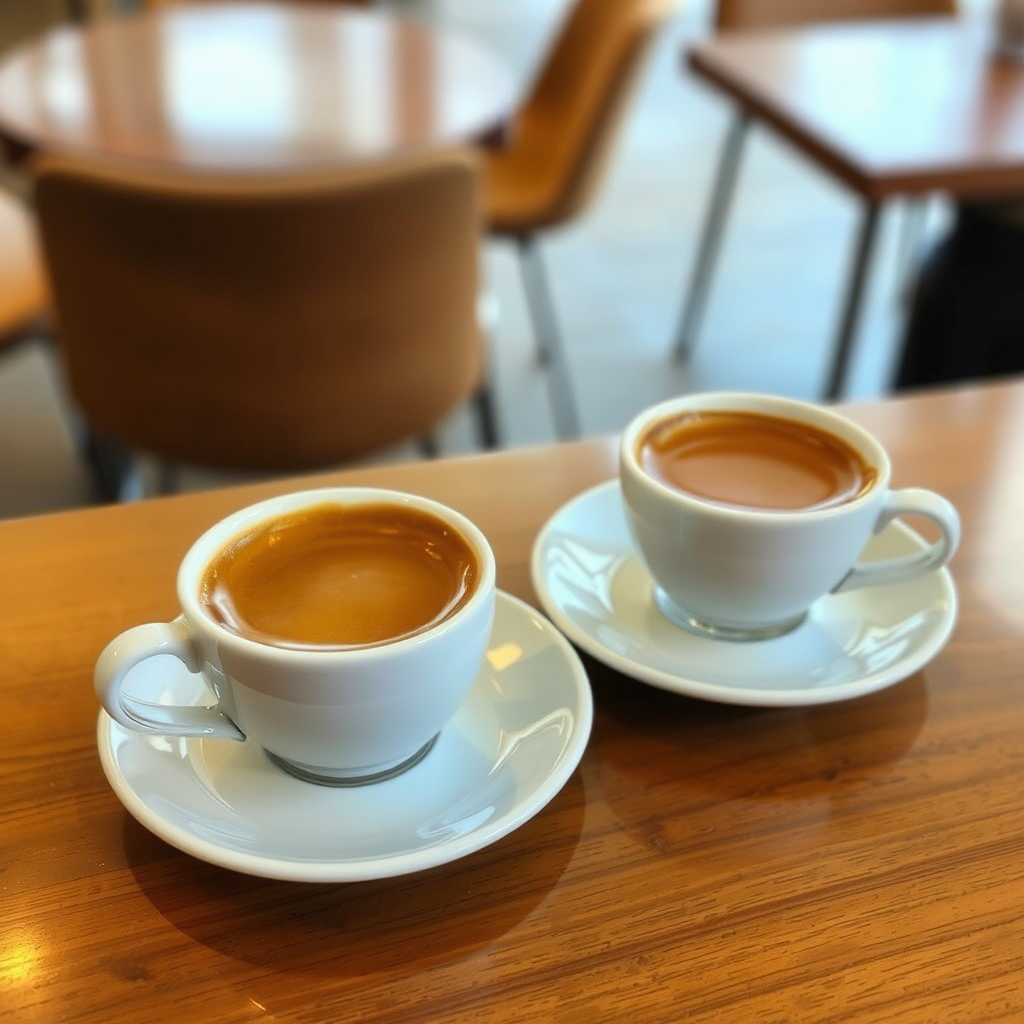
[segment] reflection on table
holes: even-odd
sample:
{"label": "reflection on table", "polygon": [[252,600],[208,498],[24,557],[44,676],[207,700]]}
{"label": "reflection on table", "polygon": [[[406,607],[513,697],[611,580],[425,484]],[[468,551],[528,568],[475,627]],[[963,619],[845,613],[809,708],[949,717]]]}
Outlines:
{"label": "reflection on table", "polygon": [[425,145],[485,138],[500,130],[516,101],[513,80],[503,65],[471,40],[383,12],[331,6],[271,4],[186,4],[148,13],[100,20],[82,27],[62,27],[9,53],[0,63],[0,135],[17,157],[38,148],[70,148],[103,157],[154,161],[186,168],[251,170],[309,167],[380,156]]}

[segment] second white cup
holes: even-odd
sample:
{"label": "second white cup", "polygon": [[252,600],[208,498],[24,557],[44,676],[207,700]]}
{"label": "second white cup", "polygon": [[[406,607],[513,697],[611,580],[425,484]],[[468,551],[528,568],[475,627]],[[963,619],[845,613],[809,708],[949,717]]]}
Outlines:
{"label": "second white cup", "polygon": [[[890,489],[891,465],[883,446],[868,431],[833,410],[783,397],[745,393],[706,393],[677,398],[643,411],[628,425],[621,438],[619,468],[625,515],[635,546],[655,582],[655,603],[671,621],[701,634],[729,639],[765,639],[796,628],[819,597],[859,587],[888,585],[935,570],[950,560],[958,544],[961,528],[956,510],[944,497],[924,489]],[[920,516],[939,526],[940,539],[909,556],[862,564],[858,560],[870,537],[897,517]]]}

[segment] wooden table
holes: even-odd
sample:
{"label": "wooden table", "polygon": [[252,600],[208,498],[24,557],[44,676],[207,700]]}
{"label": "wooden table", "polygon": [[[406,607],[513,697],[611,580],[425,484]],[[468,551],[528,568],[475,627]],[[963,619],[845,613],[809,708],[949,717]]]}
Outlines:
{"label": "wooden table", "polygon": [[[751,119],[768,125],[826,171],[855,191],[864,201],[826,392],[830,398],[840,397],[854,338],[882,202],[893,197],[943,192],[962,197],[1024,194],[1024,63],[997,56],[991,23],[964,18],[828,24],[792,29],[723,34],[695,46],[685,55],[689,69],[737,103],[744,115],[730,144],[738,154],[738,138]],[[705,227],[713,255],[735,177],[735,156],[729,173],[723,175]],[[696,268],[689,304],[702,304],[709,267]],[[689,311],[684,316],[681,338],[686,334]]]}
{"label": "wooden table", "polygon": [[384,156],[410,148],[499,137],[516,101],[516,86],[505,66],[472,40],[383,12],[336,6],[217,3],[179,6],[57,29],[7,54],[0,63],[0,136],[15,160],[38,148],[73,150],[110,159],[150,161],[183,169],[257,172],[310,168]]}
{"label": "wooden table", "polygon": [[[174,569],[192,538],[228,510],[298,483],[267,484],[0,523],[0,680],[5,738],[0,768],[0,1016],[13,1022],[285,1021],[438,1022],[854,1022],[1019,1021],[1024,1019],[1024,634],[1024,383],[853,407],[851,413],[888,443],[898,482],[936,487],[959,505],[965,538],[952,566],[962,604],[959,625],[947,647],[921,672],[888,689],[849,703],[770,711],[696,702],[639,684],[586,659],[597,706],[593,736],[578,770],[553,802],[525,826],[482,852],[418,875],[353,885],[301,885],[233,874],[181,854],[134,823],[110,790],[97,761],[91,669],[105,641],[130,624],[175,614]],[[615,441],[608,439],[399,467],[368,468],[301,481],[395,485],[446,500],[475,518],[495,543],[500,587],[533,601],[527,562],[537,528],[569,497],[615,473]]]}

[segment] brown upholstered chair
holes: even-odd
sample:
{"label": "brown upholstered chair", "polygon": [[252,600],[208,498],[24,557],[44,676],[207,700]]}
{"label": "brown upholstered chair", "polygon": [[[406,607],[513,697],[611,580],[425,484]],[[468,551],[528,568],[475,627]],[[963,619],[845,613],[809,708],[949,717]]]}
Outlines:
{"label": "brown upholstered chair", "polygon": [[[806,24],[888,18],[954,15],[957,9],[957,0],[718,0],[715,12],[715,30],[720,32],[777,28]],[[686,358],[694,348],[726,219],[733,194],[743,148],[751,123],[750,117],[738,109],[729,126],[720,155],[715,180],[698,244],[697,253],[675,338],[673,353],[677,361]],[[911,209],[920,214],[921,206],[916,202]]]}
{"label": "brown upholstered chair", "polygon": [[0,352],[45,329],[44,320],[49,302],[49,289],[37,242],[35,225],[30,214],[15,197],[0,192]]}
{"label": "brown upholstered chair", "polygon": [[560,339],[546,275],[536,243],[538,233],[565,223],[582,212],[598,190],[648,46],[678,7],[676,0],[575,0],[510,128],[508,145],[486,155],[484,207],[489,232],[514,240],[520,257],[524,285],[541,359],[550,361],[552,398],[559,435],[567,438],[580,432],[564,350]]}
{"label": "brown upholstered chair", "polygon": [[32,167],[42,240],[53,289],[57,337],[69,392],[95,437],[174,463],[221,469],[295,471],[337,464],[428,433],[439,421],[468,400],[476,400],[485,445],[496,443],[485,379],[484,348],[476,315],[480,229],[478,157],[469,150],[452,148],[332,173],[264,178],[186,177],[152,169],[103,167],[63,156],[41,156]]}

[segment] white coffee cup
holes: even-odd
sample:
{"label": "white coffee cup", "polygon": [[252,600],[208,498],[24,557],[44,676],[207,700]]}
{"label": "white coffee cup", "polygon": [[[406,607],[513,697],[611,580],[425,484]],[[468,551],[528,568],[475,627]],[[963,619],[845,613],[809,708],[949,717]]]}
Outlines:
{"label": "white coffee cup", "polygon": [[[177,571],[177,594],[182,614],[172,621],[134,626],[115,638],[102,653],[95,668],[95,689],[108,714],[127,729],[154,734],[246,740],[260,744],[281,767],[304,779],[334,785],[359,784],[391,776],[422,759],[469,692],[483,664],[493,624],[496,570],[493,553],[483,533],[466,517],[445,505],[416,495],[372,488],[332,488],[281,495],[243,509],[215,524],[192,545]],[[447,617],[418,633],[378,644],[337,649],[289,649],[240,635],[216,620],[200,598],[201,581],[211,561],[235,539],[285,515],[322,505],[384,505],[418,510],[440,520],[469,543],[478,571],[467,600]],[[179,659],[188,671],[201,675],[215,701],[208,707],[157,706],[132,696],[130,671],[153,656],[170,654]]]}
{"label": "white coffee cup", "polygon": [[[670,400],[643,411],[625,428],[620,445],[620,481],[626,519],[632,539],[654,582],[654,600],[661,611],[675,623],[702,634],[729,639],[762,639],[786,633],[802,622],[812,604],[825,595],[867,586],[885,586],[930,572],[947,563],[959,543],[960,525],[956,509],[943,497],[925,489],[890,489],[891,463],[881,444],[868,431],[833,410],[783,397],[744,393],[701,393]],[[641,448],[653,427],[687,414],[714,411],[751,412],[803,423],[827,432],[850,446],[873,471],[874,479],[860,494],[828,507],[781,511],[719,503],[684,491],[652,475],[642,464]],[[871,536],[900,516],[920,516],[937,524],[942,537],[915,554],[862,564],[857,561]]]}

